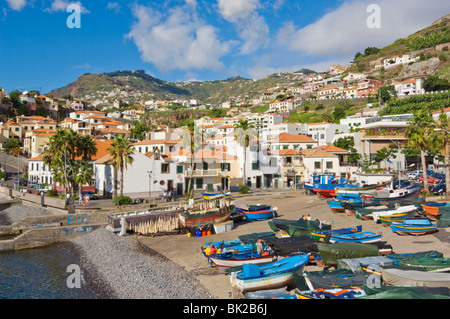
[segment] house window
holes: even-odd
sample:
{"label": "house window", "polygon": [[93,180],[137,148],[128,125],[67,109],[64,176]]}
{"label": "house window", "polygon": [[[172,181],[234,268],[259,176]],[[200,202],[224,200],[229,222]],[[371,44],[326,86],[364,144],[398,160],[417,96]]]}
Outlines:
{"label": "house window", "polygon": [[207,171],[208,169],[208,163],[207,162],[203,162],[203,170]]}
{"label": "house window", "polygon": [[292,157],[286,157],[286,164],[292,164]]}
{"label": "house window", "polygon": [[321,162],[314,162],[314,168],[317,169],[321,169]]}
{"label": "house window", "polygon": [[203,178],[196,178],[196,188],[199,189],[203,189]]}
{"label": "house window", "polygon": [[329,169],[333,169],[333,162],[328,161],[327,163],[326,161],[326,168]]}
{"label": "house window", "polygon": [[230,171],[231,169],[231,164],[229,163],[221,163],[221,171]]}
{"label": "house window", "polygon": [[170,168],[169,170],[170,167],[169,164],[165,163],[162,163],[161,166],[161,173],[168,173],[170,172]]}
{"label": "house window", "polygon": [[253,162],[252,165],[252,170],[259,170],[260,165],[259,167],[259,161],[256,162]]}
{"label": "house window", "polygon": [[183,172],[183,166],[177,166],[177,174],[182,174]]}

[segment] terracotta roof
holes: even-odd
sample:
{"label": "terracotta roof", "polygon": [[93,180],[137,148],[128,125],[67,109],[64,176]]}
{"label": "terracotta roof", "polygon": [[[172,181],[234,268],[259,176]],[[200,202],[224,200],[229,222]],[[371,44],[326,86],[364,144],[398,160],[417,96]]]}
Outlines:
{"label": "terracotta roof", "polygon": [[333,157],[333,158],[337,157],[337,155],[330,153],[322,149],[318,148],[314,149],[306,149],[301,151],[304,157],[320,157],[318,158],[327,157]]}
{"label": "terracotta roof", "polygon": [[279,153],[278,154],[283,156],[292,155],[301,155],[301,153],[299,151],[291,149],[283,149],[282,150],[274,151]]}
{"label": "terracotta roof", "polygon": [[302,135],[295,135],[287,133],[280,133],[274,140],[274,142],[312,142],[316,143],[318,142],[308,136]]}
{"label": "terracotta roof", "polygon": [[344,149],[337,147],[333,145],[325,145],[323,146],[319,146],[317,147],[323,149],[328,152],[333,153],[343,152],[348,153],[348,151]]}

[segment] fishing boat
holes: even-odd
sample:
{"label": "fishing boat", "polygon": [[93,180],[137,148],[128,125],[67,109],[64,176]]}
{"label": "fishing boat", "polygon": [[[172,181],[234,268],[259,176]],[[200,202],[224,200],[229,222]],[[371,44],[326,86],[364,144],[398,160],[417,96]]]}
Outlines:
{"label": "fishing boat", "polygon": [[394,210],[390,211],[381,211],[372,213],[372,216],[374,220],[381,223],[385,223],[390,224],[392,221],[396,221],[411,217],[417,212],[417,207],[413,205],[409,205],[411,206],[401,206]]}
{"label": "fishing boat", "polygon": [[250,291],[272,289],[289,286],[294,283],[293,276],[294,272],[301,270],[309,260],[309,255],[305,254],[300,254],[302,255],[291,256],[263,266],[259,266],[255,264],[243,264],[243,270],[238,272],[234,272],[230,274],[230,280],[232,288],[243,293]]}
{"label": "fishing boat", "polygon": [[367,185],[355,187],[336,187],[335,192],[338,199],[344,200],[358,198],[362,195],[375,195],[375,192],[389,186],[393,189],[392,183],[392,179],[389,180],[382,183],[371,185]]}
{"label": "fishing boat", "polygon": [[361,195],[361,198],[366,201],[381,202],[379,203],[383,204],[393,203],[409,199],[413,199],[419,197],[421,193],[422,189],[422,185],[415,185],[414,185],[403,188],[393,189],[387,188],[383,188],[375,191],[375,195]]}
{"label": "fishing boat", "polygon": [[405,270],[394,268],[387,268],[382,270],[382,280],[385,285],[401,286],[420,287],[445,287],[450,288],[450,273],[440,272],[433,272],[414,270]]}
{"label": "fishing boat", "polygon": [[440,202],[438,203],[426,203],[422,205],[423,209],[428,217],[435,219],[440,219],[441,215],[445,213],[450,211],[450,203],[448,202]]}
{"label": "fishing boat", "polygon": [[343,259],[338,259],[337,269],[347,269],[353,272],[359,272],[362,270],[365,272],[378,274],[381,275],[379,271],[380,267],[387,267],[394,266],[394,260],[390,259],[385,256],[370,256],[366,257]]}
{"label": "fishing boat", "polygon": [[319,253],[320,259],[317,259],[317,264],[324,267],[331,266],[336,266],[339,259],[344,259],[365,257],[374,256],[380,256],[381,254],[380,250],[384,248],[378,246],[380,242],[368,244],[366,243],[322,243],[318,242],[317,246]]}
{"label": "fishing boat", "polygon": [[340,288],[328,289],[319,288],[315,290],[300,291],[296,290],[294,296],[297,298],[290,298],[293,299],[352,299],[359,298],[367,296],[366,292],[361,288],[352,288],[344,289]]}
{"label": "fishing boat", "polygon": [[394,261],[394,266],[399,266],[399,264],[402,260],[418,258],[443,258],[443,253],[440,252],[435,250],[431,250],[427,251],[423,251],[411,253],[400,253],[402,254],[395,253],[385,256]]}
{"label": "fishing boat", "polygon": [[231,198],[231,193],[229,192],[220,192],[218,193],[202,193],[202,195],[203,199],[207,201],[214,200],[222,198],[229,199]]}
{"label": "fishing boat", "polygon": [[313,191],[321,198],[329,198],[336,197],[335,188],[338,187],[343,187],[346,185],[350,186],[347,182],[345,178],[336,178],[334,174],[325,174],[320,176],[321,178],[319,182],[313,182]]}
{"label": "fishing boat", "polygon": [[300,220],[295,223],[291,224],[288,225],[287,231],[290,237],[309,236],[311,231],[322,230],[330,230],[332,227],[332,225],[318,220],[314,220],[316,221]]}
{"label": "fishing boat", "polygon": [[243,213],[248,221],[261,221],[271,219],[277,216],[277,208],[273,208],[275,209],[265,209],[249,211],[244,211]]}
{"label": "fishing boat", "polygon": [[210,210],[200,213],[196,213],[186,212],[180,216],[180,223],[183,228],[190,229],[223,222],[229,220],[231,212],[231,209],[224,208],[222,209],[216,209]]}
{"label": "fishing boat", "polygon": [[331,234],[329,241],[332,243],[342,242],[351,243],[370,243],[377,242],[381,241],[381,235],[373,232],[357,232],[359,233],[345,234]]}
{"label": "fishing boat", "polygon": [[241,241],[239,240],[227,240],[229,241],[222,240],[224,241],[209,242],[205,242],[206,246],[213,246],[219,248],[225,248],[237,246],[241,245]]}
{"label": "fishing boat", "polygon": [[358,233],[362,231],[362,226],[360,225],[355,228],[344,228],[338,229],[332,230],[334,229],[326,230],[314,230],[310,232],[310,235],[312,239],[320,241],[327,241],[332,234],[351,234]]}
{"label": "fishing boat", "polygon": [[417,236],[421,235],[430,234],[438,231],[436,223],[432,223],[428,218],[406,218],[401,221],[396,222],[392,222],[390,225],[391,230],[396,233],[400,235],[413,235]]}
{"label": "fishing boat", "polygon": [[407,268],[412,269],[425,271],[432,272],[450,272],[450,258],[426,258],[422,257],[420,258],[412,258],[406,259],[399,261],[399,266],[403,269]]}
{"label": "fishing boat", "polygon": [[390,209],[383,209],[384,206],[376,206],[372,208],[364,208],[358,209],[356,213],[355,212],[355,217],[362,220],[373,220],[378,221],[380,216],[391,216],[392,218],[396,218],[403,219],[411,215],[417,211],[417,207],[413,205],[407,206],[400,206],[396,208]]}
{"label": "fishing boat", "polygon": [[298,254],[310,254],[310,257],[313,259],[318,253],[317,245],[315,240],[308,236],[299,236],[301,237],[296,237],[278,238],[274,237],[265,239],[265,243],[274,251],[276,255],[281,256],[288,256]]}
{"label": "fishing boat", "polygon": [[316,194],[315,185],[323,185],[330,184],[334,181],[335,184],[340,184],[340,181],[335,180],[335,175],[333,174],[319,174],[315,173],[310,176],[310,180],[304,183],[304,187],[307,193],[314,194]]}
{"label": "fishing boat", "polygon": [[296,272],[294,275],[294,280],[297,287],[300,291],[323,289],[334,289],[338,288],[342,289],[357,288],[362,288],[362,285],[367,283],[370,274],[361,272],[354,272],[348,269],[336,269],[332,270],[306,271],[302,273]]}
{"label": "fishing boat", "polygon": [[268,210],[272,209],[270,205],[261,204],[253,205],[241,204],[237,204],[236,203],[235,208],[238,212],[242,213],[245,211],[251,211]]}
{"label": "fishing boat", "polygon": [[330,201],[327,201],[327,203],[329,206],[332,212],[336,214],[344,213],[345,211],[344,206],[343,208],[342,201],[340,200],[334,200]]}
{"label": "fishing boat", "polygon": [[242,243],[247,244],[252,243],[252,244],[257,242],[258,239],[261,239],[265,241],[266,239],[275,237],[277,235],[273,232],[261,232],[259,233],[254,233],[246,234],[238,236],[238,238]]}
{"label": "fishing boat", "polygon": [[260,254],[255,250],[250,250],[248,251],[230,252],[212,255],[209,256],[209,258],[219,271],[225,273],[230,268],[240,266],[244,264],[256,264],[273,262],[276,258],[273,251],[267,251]]}
{"label": "fishing boat", "polygon": [[[445,287],[408,287],[404,286],[372,285],[368,285],[364,284],[362,288],[368,296],[377,295],[373,297],[383,299],[381,298],[385,297],[379,294],[386,294],[386,299],[399,299],[404,293],[407,299],[419,299],[414,297],[416,294],[419,298],[430,299],[450,298],[450,289]],[[405,292],[410,292],[406,295]],[[411,298],[411,293],[412,295],[413,298]]]}

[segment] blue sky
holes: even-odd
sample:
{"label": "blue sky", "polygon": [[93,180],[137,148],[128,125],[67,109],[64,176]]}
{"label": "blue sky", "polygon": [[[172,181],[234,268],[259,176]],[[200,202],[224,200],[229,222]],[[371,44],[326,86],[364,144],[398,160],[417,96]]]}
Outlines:
{"label": "blue sky", "polygon": [[[152,76],[169,81],[206,80],[223,79],[238,75],[248,78],[260,78],[276,72],[293,71],[305,67],[320,71],[328,70],[330,64],[348,64],[357,52],[369,46],[382,47],[423,28],[450,12],[450,2],[443,0],[334,0],[176,0],[156,1],[132,0],[128,1],[100,0],[0,0],[0,86],[8,92],[15,89],[25,90],[40,89],[44,93],[66,85],[85,73],[100,73],[121,70],[144,70]],[[72,3],[81,7],[81,28],[69,28],[66,21],[72,12],[66,12],[67,6]],[[366,10],[371,3],[379,7],[379,28],[368,28],[367,20],[373,12]]]}

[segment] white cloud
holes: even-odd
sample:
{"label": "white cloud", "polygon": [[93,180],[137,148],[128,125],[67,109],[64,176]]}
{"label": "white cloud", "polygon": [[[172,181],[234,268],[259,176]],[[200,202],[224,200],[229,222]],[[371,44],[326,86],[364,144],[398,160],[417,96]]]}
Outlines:
{"label": "white cloud", "polygon": [[82,4],[80,1],[76,1],[58,0],[54,0],[51,5],[51,7],[44,10],[50,13],[63,11],[66,12],[67,8],[70,4],[75,4],[80,6],[82,14],[83,13],[90,13]]}
{"label": "white cloud", "polygon": [[261,6],[260,0],[218,0],[219,12],[223,18],[234,25],[239,37],[243,41],[240,51],[241,54],[250,54],[267,45],[269,41],[269,35],[270,31],[264,17],[260,16],[257,11]]}
{"label": "white cloud", "polygon": [[6,0],[10,8],[10,9],[18,11],[22,10],[26,5],[26,0]]}
{"label": "white cloud", "polygon": [[224,42],[220,40],[214,27],[198,20],[194,9],[191,2],[184,6],[171,9],[166,15],[143,5],[134,5],[132,11],[133,15],[137,20],[133,25],[131,30],[126,37],[132,39],[138,48],[144,61],[154,64],[160,71],[166,71],[178,69],[186,71],[195,69],[199,70],[204,69],[215,71],[224,70],[224,65],[220,58],[229,53],[232,45],[232,41]]}
{"label": "white cloud", "polygon": [[107,9],[115,12],[116,13],[120,13],[121,11],[121,5],[117,2],[108,2],[106,9],[107,7]]}
{"label": "white cloud", "polygon": [[381,10],[381,28],[369,28],[366,23],[371,13],[366,10],[373,0],[351,0],[345,2],[337,9],[328,13],[314,23],[300,29],[295,29],[292,24],[286,24],[279,34],[291,50],[302,52],[309,55],[324,56],[333,54],[338,55],[353,55],[369,46],[381,47],[389,44],[397,39],[411,34],[427,26],[432,22],[450,11],[450,2],[435,0],[424,1],[420,0],[379,0],[378,4]]}

